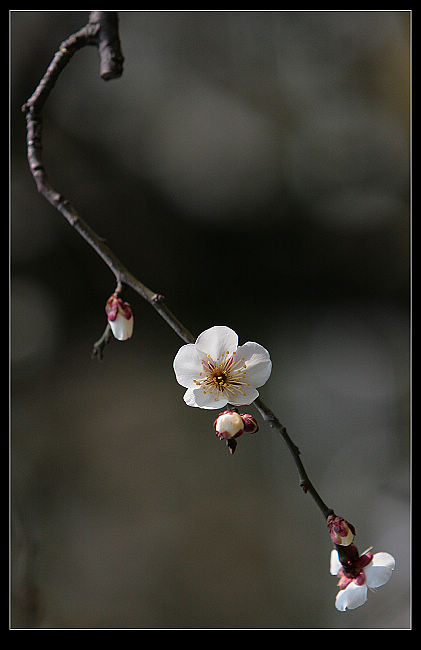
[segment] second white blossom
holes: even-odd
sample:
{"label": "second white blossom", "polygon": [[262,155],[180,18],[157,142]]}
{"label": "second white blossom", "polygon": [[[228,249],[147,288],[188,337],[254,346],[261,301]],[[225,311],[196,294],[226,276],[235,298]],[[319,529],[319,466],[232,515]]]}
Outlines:
{"label": "second white blossom", "polygon": [[369,589],[373,591],[387,583],[391,577],[395,566],[395,559],[391,554],[384,552],[380,552],[373,554],[367,550],[360,557],[356,548],[351,544],[345,548],[355,550],[354,559],[348,562],[348,566],[345,570],[339,559],[338,550],[331,550],[330,567],[330,574],[340,576],[338,584],[340,590],[337,594],[335,602],[336,608],[340,611],[345,611],[348,609],[356,609],[366,602]]}

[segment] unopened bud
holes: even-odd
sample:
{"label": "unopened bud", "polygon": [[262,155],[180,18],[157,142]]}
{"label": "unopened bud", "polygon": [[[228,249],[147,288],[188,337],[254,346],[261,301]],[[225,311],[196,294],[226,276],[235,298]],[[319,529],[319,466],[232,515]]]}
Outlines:
{"label": "unopened bud", "polygon": [[342,518],[338,516],[334,515],[330,515],[327,519],[327,523],[329,530],[331,538],[334,544],[345,546],[352,544],[354,537],[356,533],[354,526]]}
{"label": "unopened bud", "polygon": [[218,418],[214,421],[214,426],[217,436],[221,439],[225,439],[227,440],[238,437],[244,432],[244,424],[241,415],[234,411],[227,410],[219,414]]}
{"label": "unopened bud", "polygon": [[250,414],[241,414],[240,416],[244,424],[244,431],[247,433],[253,434],[259,430],[259,427],[257,422],[255,418]]}
{"label": "unopened bud", "polygon": [[108,299],[106,306],[106,313],[110,327],[115,338],[119,340],[127,340],[132,336],[134,320],[133,313],[128,302],[123,302],[116,292]]}

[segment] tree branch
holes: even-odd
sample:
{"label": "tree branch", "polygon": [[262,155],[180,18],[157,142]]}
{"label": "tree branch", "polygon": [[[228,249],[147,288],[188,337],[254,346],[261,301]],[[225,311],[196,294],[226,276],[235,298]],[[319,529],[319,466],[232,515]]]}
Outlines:
{"label": "tree branch", "polygon": [[165,304],[163,296],[151,290],[137,279],[121,262],[100,236],[80,217],[72,204],[60,193],[55,190],[49,182],[42,158],[42,109],[60,74],[76,51],[87,45],[93,45],[98,48],[100,60],[100,74],[103,79],[108,80],[121,76],[123,59],[118,31],[118,18],[116,12],[93,11],[90,15],[88,24],[61,43],[48,68],[33,94],[22,107],[27,123],[27,154],[29,167],[39,192],[62,214],[73,228],[80,234],[105,262],[114,274],[118,285],[125,284],[129,286],[151,304],[156,310],[171,326],[184,341],[191,342],[195,340],[193,336],[174,315]]}
{"label": "tree branch", "polygon": [[[104,241],[77,213],[73,205],[50,185],[42,160],[42,126],[41,111],[60,74],[76,51],[87,45],[94,45],[98,48],[100,59],[100,75],[105,80],[121,77],[123,60],[118,31],[118,18],[116,12],[93,11],[90,15],[88,24],[63,42],[60,46],[42,79],[33,94],[23,106],[27,122],[27,154],[30,169],[39,191],[66,219],[69,223],[88,243],[104,261],[114,274],[117,281],[117,287],[121,289],[122,284],[129,286],[149,303],[186,344],[195,342],[196,338],[177,318],[166,305],[163,296],[153,291],[141,282],[126,268]],[[300,477],[300,484],[304,491],[310,493],[325,518],[334,513],[323,501],[309,479],[300,457],[300,452],[278,419],[259,397],[254,404],[263,419],[272,427],[278,430],[291,452]],[[94,345],[93,355],[101,357],[108,339],[109,327]]]}
{"label": "tree branch", "polygon": [[286,429],[270,409],[262,401],[259,396],[253,403],[262,417],[269,425],[269,426],[278,430],[287,445],[296,465],[300,480],[300,485],[305,493],[310,493],[325,518],[336,513],[328,507],[323,501],[311,482],[308,476],[300,457],[300,451],[288,434]]}

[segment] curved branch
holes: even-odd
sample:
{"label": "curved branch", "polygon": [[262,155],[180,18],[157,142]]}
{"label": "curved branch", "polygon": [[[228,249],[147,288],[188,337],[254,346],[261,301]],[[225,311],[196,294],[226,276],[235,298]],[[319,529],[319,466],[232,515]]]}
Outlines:
{"label": "curved branch", "polygon": [[73,228],[80,234],[105,262],[114,274],[118,285],[125,284],[129,286],[151,304],[171,326],[184,341],[191,342],[195,340],[193,336],[173,314],[165,304],[163,296],[153,291],[137,279],[122,263],[99,235],[80,217],[72,204],[51,186],[42,159],[42,109],[60,74],[77,50],[91,44],[98,48],[100,60],[100,75],[105,81],[121,76],[123,60],[118,30],[118,18],[116,12],[93,11],[90,15],[88,24],[62,42],[33,94],[22,107],[27,123],[27,154],[29,167],[39,192],[62,214]]}
{"label": "curved branch", "polygon": [[[45,74],[32,96],[23,106],[27,122],[27,151],[29,166],[39,191],[56,209],[60,211],[74,229],[80,234],[105,262],[115,275],[118,288],[124,283],[148,301],[185,343],[194,343],[196,338],[171,311],[165,303],[163,296],[151,290],[138,280],[121,262],[100,236],[79,216],[72,204],[50,185],[42,160],[42,131],[41,110],[59,75],[77,50],[87,45],[94,45],[98,47],[100,59],[100,75],[105,81],[122,75],[122,57],[118,32],[118,18],[115,12],[92,11],[87,25],[64,41],[60,46]],[[304,491],[310,493],[325,518],[334,513],[323,501],[309,479],[301,460],[299,450],[289,436],[285,428],[259,397],[253,403],[264,420],[272,427],[278,430],[286,443],[292,455],[300,477],[300,484]],[[108,328],[94,346],[94,355],[101,357],[109,333]]]}

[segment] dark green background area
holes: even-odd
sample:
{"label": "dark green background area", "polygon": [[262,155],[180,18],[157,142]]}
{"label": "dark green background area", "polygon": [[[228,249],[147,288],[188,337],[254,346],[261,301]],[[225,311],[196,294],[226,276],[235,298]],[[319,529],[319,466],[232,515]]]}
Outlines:
{"label": "dark green background area", "polygon": [[299,445],[307,471],[327,504],[357,526],[357,547],[391,552],[398,562],[392,580],[358,610],[343,615],[334,609],[337,579],[329,575],[330,542],[324,522],[311,499],[300,490],[295,467],[282,440],[262,423],[258,435],[241,437],[233,457],[212,430],[215,413],[186,407],[171,364],[182,342],[146,302],[129,289],[123,293],[135,312],[135,334],[129,342],[111,342],[101,363],[90,359],[91,347],[105,329],[105,302],[114,289],[114,277],[102,261],[37,191],[26,162],[25,121],[21,108],[40,80],[61,41],[88,22],[88,11],[11,11],[11,219],[11,395],[12,627],[54,628],[215,629],[404,629],[409,627],[409,508],[410,68],[410,13],[402,11],[162,11],[119,11],[124,75],[106,83],[98,77],[98,53],[91,46],[77,52],[59,79],[44,109],[44,160],[50,180],[141,281],[162,295],[181,321],[196,335],[212,325],[227,325],[238,331],[240,342],[257,341],[271,352],[274,373],[260,393]]}

